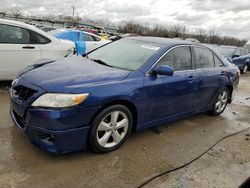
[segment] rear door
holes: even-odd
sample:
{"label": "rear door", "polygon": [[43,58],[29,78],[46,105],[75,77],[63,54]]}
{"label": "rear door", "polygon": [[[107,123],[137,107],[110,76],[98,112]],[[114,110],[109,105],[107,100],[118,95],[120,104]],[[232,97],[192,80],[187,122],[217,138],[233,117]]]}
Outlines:
{"label": "rear door", "polygon": [[144,87],[147,98],[148,109],[147,110],[148,115],[145,115],[148,121],[160,119],[163,119],[180,114],[185,113],[192,111],[193,86],[195,78],[194,71],[192,68],[192,58],[190,48],[189,46],[180,46],[182,47],[177,47],[168,52],[166,55],[164,55],[156,65],[166,65],[174,67],[174,72],[173,76],[169,76],[161,75],[154,76],[150,75],[145,77]]}
{"label": "rear door", "polygon": [[194,53],[195,64],[196,80],[195,86],[194,101],[193,99],[195,109],[202,110],[209,108],[209,106],[214,103],[213,102],[219,90],[224,82],[222,81],[224,76],[226,76],[226,72],[225,71],[223,62],[210,50],[206,48],[200,47],[193,47]]}
{"label": "rear door", "polygon": [[35,45],[31,44],[31,37],[29,32],[30,31],[25,28],[9,25],[4,24],[0,24],[0,58],[1,56],[0,65],[0,79],[13,79],[16,75],[16,74],[27,66],[31,64],[40,59],[41,59],[41,51],[39,47]]}

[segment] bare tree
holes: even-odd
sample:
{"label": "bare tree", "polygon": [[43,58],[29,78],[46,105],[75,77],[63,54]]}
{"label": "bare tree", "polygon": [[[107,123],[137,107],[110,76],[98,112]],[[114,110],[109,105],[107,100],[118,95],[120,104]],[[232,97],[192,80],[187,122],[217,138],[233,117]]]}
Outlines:
{"label": "bare tree", "polygon": [[17,20],[22,14],[21,8],[19,7],[13,7],[9,9],[10,14]]}
{"label": "bare tree", "polygon": [[176,26],[178,25],[170,26],[166,26],[160,25],[158,24],[150,27],[149,25],[144,25],[134,22],[122,21],[118,26],[118,32],[125,33],[132,33],[144,36],[154,36],[170,38],[181,38],[185,39],[188,38],[194,38],[198,40],[202,43],[207,43],[220,45],[224,45],[243,46],[246,42],[246,40],[241,40],[237,38],[231,37],[226,37],[220,36],[220,34],[214,30],[207,31],[202,29],[198,29],[195,33],[188,33],[186,27],[184,26]]}
{"label": "bare tree", "polygon": [[1,10],[0,13],[0,17],[4,18],[7,14],[7,10]]}

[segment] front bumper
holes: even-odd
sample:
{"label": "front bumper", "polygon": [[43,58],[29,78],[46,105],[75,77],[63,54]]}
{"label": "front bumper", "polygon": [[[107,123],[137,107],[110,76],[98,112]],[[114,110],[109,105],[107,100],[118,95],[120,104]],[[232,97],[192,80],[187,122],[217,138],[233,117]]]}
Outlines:
{"label": "front bumper", "polygon": [[10,114],[12,119],[16,126],[21,132],[25,134],[31,143],[46,151],[54,153],[66,153],[75,151],[84,150],[88,148],[88,137],[89,125],[93,117],[97,110],[96,108],[84,110],[80,107],[76,107],[68,109],[61,110],[37,109],[31,108],[23,109],[21,105],[17,103],[13,100],[11,100],[11,107]]}

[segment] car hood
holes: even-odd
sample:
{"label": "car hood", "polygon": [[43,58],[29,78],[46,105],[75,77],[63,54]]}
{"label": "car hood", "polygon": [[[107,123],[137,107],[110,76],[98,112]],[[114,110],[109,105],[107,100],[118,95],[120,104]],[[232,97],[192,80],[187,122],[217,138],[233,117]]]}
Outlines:
{"label": "car hood", "polygon": [[32,84],[37,86],[43,89],[48,92],[58,92],[69,93],[78,88],[83,87],[90,87],[99,84],[103,84],[111,82],[118,81],[122,80],[126,78],[130,72],[125,70],[118,69],[102,65],[79,56],[73,56],[66,58],[50,63],[45,64],[36,68],[30,70],[22,74],[21,77]]}

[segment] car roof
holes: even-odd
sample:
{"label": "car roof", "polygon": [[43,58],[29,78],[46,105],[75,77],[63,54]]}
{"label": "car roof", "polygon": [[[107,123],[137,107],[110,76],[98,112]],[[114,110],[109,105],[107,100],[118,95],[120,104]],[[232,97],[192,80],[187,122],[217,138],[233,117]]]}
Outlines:
{"label": "car roof", "polygon": [[32,26],[23,22],[11,20],[5,19],[0,19],[0,23],[2,23],[12,25],[19,26],[27,28],[34,28],[34,26]]}
{"label": "car roof", "polygon": [[225,48],[232,49],[241,48],[236,46],[222,45],[220,45],[215,48],[224,48],[227,49]]}
{"label": "car roof", "polygon": [[163,47],[163,46],[167,46],[184,45],[194,45],[203,47],[207,47],[206,46],[199,43],[196,43],[183,40],[177,39],[166,38],[160,37],[156,37],[142,36],[139,36],[135,37],[127,37],[133,40],[136,40],[146,42],[153,43],[157,45],[157,44]]}

